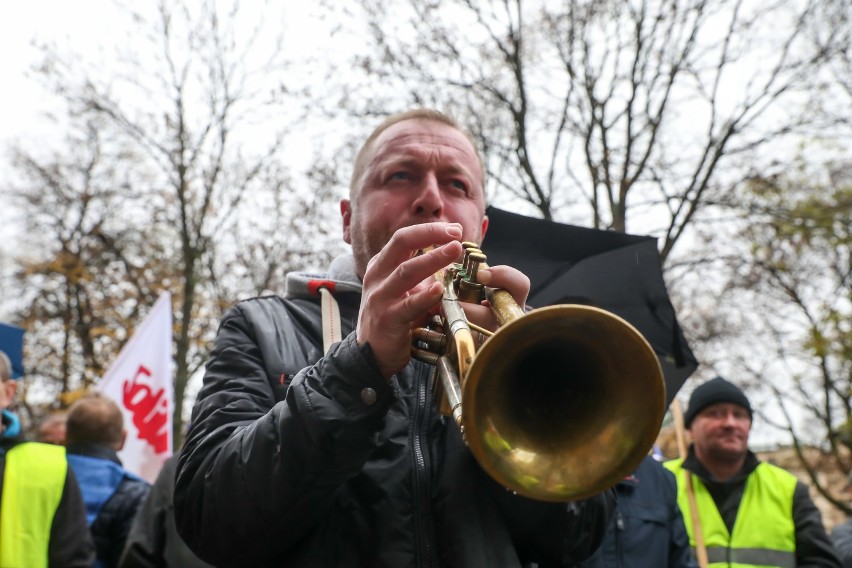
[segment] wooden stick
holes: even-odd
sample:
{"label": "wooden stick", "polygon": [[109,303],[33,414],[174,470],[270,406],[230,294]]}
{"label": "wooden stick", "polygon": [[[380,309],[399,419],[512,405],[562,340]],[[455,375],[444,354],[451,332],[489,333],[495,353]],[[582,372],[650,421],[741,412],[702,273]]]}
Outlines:
{"label": "wooden stick", "polygon": [[[685,487],[691,516],[697,561],[700,568],[707,568],[709,562],[705,545],[693,486],[692,473],[687,470],[684,470]],[[676,438],[680,459],[685,460],[688,454],[685,436],[685,427],[682,409],[679,401],[676,397],[672,402],[671,406],[675,427]]]}

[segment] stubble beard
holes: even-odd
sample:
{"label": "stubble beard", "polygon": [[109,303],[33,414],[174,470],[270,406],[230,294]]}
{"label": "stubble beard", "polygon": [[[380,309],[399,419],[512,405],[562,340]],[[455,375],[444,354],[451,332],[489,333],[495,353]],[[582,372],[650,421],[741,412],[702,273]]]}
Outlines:
{"label": "stubble beard", "polygon": [[747,442],[740,448],[734,449],[724,446],[721,444],[714,444],[707,448],[708,455],[715,461],[722,463],[734,464],[745,458],[748,452]]}
{"label": "stubble beard", "polygon": [[365,272],[369,262],[375,255],[379,254],[390,239],[390,235],[377,240],[359,231],[358,233],[353,235],[351,247],[355,265],[355,270],[358,277],[363,280]]}

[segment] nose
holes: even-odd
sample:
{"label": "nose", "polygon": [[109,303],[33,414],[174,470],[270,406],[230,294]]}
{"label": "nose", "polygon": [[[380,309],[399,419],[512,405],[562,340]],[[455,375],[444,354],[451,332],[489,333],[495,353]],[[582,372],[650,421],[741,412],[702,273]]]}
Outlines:
{"label": "nose", "polygon": [[733,427],[737,425],[739,422],[737,415],[733,412],[727,412],[724,417],[723,422],[725,426]]}
{"label": "nose", "polygon": [[423,176],[423,177],[417,189],[417,194],[412,202],[413,213],[418,216],[432,218],[439,218],[442,216],[444,203],[439,183],[433,172]]}

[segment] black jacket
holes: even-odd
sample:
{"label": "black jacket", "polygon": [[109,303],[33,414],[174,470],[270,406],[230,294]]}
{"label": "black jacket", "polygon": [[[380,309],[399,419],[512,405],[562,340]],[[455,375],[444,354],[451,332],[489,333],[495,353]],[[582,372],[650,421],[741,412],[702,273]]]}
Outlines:
{"label": "black jacket", "polygon": [[[809,487],[799,480],[794,488],[792,514],[795,528],[796,562],[797,568],[812,568],[821,567],[840,568],[841,564],[825,530],[819,511],[809,496]],[[694,449],[691,445],[687,457],[684,461],[683,467],[699,476],[711,495],[721,516],[730,533],[733,528],[749,475],[753,472],[760,462],[754,453],[749,451],[741,471],[731,479],[724,482],[715,481],[710,473],[695,456]]]}
{"label": "black jacket", "polygon": [[[369,568],[419,566],[510,567],[538,561],[541,566],[571,565],[590,554],[602,538],[614,500],[609,492],[579,503],[544,504],[515,496],[493,482],[477,465],[451,420],[440,417],[429,391],[431,368],[415,360],[389,382],[381,377],[368,346],[358,347],[353,332],[360,296],[337,285],[344,339],[323,356],[319,299],[267,297],[245,301],[232,308],[223,319],[193,413],[192,425],[180,456],[175,495],[175,511],[179,532],[201,558],[222,566],[361,566]],[[299,282],[287,281],[291,296]]]}
{"label": "black jacket", "polygon": [[[86,523],[85,509],[82,497],[73,470],[68,466],[61,499],[52,522],[48,550],[48,566],[58,568],[90,568],[96,559],[94,545]],[[25,442],[21,439],[0,438],[0,503],[2,503],[2,492],[6,461],[5,454],[16,445]],[[27,514],[24,510],[20,514]]]}
{"label": "black jacket", "polygon": [[835,526],[830,535],[831,541],[835,547],[842,562],[843,568],[852,568],[852,519],[848,519],[843,523]]}
{"label": "black jacket", "polygon": [[138,512],[130,531],[118,568],[205,568],[211,566],[197,558],[188,548],[178,534],[175,526],[173,496],[177,458],[176,454],[165,462],[147,498]]}
{"label": "black jacket", "polygon": [[581,565],[585,568],[697,568],[697,564],[692,557],[689,540],[677,500],[677,488],[675,476],[649,455],[643,461],[632,475],[616,485],[617,510],[601,546],[593,556]]}
{"label": "black jacket", "polygon": [[[102,505],[90,527],[95,544],[98,563],[105,568],[113,568],[117,566],[133,521],[139,509],[150,491],[150,486],[146,481],[125,475],[114,492]],[[121,463],[115,451],[107,447],[90,444],[80,444],[78,445],[69,445],[67,449],[69,455],[78,455],[110,462],[120,467]],[[81,490],[86,491],[85,485]]]}

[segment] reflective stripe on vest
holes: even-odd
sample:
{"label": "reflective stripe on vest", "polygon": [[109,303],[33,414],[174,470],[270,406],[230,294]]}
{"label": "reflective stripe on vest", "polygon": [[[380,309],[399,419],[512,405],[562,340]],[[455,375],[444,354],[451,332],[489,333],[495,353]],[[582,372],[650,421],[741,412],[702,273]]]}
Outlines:
{"label": "reflective stripe on vest", "polygon": [[64,447],[37,443],[24,443],[11,448],[7,453],[0,508],[0,567],[25,567],[41,568],[48,566],[48,549],[53,519],[63,494],[67,470]]}
{"label": "reflective stripe on vest", "polygon": [[[798,480],[792,474],[769,464],[761,463],[748,477],[733,529],[734,534],[730,534],[708,490],[698,476],[692,474],[692,478],[702,531],[710,565],[721,567],[774,566],[781,568],[795,568],[795,527],[792,514],[793,495]],[[678,501],[690,539],[691,547],[695,547],[692,518],[685,488],[685,475],[690,473],[682,468],[682,460],[674,460],[664,465],[676,475],[678,483]]]}

